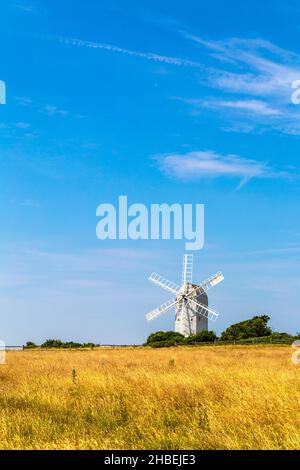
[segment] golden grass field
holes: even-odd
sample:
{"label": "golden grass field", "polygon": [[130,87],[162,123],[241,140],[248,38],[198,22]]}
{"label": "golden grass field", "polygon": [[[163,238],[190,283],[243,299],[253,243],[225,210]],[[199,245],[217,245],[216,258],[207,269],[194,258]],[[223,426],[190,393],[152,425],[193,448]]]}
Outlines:
{"label": "golden grass field", "polygon": [[7,353],[7,364],[0,366],[0,449],[284,449],[300,449],[300,368],[291,364],[291,347],[249,346],[204,346],[200,347],[182,347],[167,349],[145,349],[141,348],[82,350],[60,350],[11,352]]}

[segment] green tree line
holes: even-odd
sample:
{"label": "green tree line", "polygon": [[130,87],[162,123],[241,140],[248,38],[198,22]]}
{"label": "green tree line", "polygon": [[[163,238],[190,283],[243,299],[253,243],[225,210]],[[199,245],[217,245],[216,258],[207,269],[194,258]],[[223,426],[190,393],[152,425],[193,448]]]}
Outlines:
{"label": "green tree line", "polygon": [[216,333],[212,331],[203,331],[193,336],[185,337],[179,333],[172,331],[165,332],[161,331],[151,334],[147,339],[145,346],[150,346],[155,348],[179,345],[189,345],[203,343],[233,343],[237,344],[266,343],[292,343],[295,339],[299,339],[300,335],[298,332],[295,336],[282,332],[282,333],[273,331],[268,325],[270,317],[266,315],[259,316],[255,316],[250,319],[234,324],[230,326],[217,337]]}

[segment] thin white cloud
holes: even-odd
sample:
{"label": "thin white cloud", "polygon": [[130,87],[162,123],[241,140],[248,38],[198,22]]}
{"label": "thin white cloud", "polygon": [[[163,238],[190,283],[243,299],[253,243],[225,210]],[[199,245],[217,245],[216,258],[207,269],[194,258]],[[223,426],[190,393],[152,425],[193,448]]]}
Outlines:
{"label": "thin white cloud", "polygon": [[20,129],[27,129],[31,127],[31,124],[26,122],[17,122],[16,124],[15,122],[15,127],[19,128]]}
{"label": "thin white cloud", "polygon": [[287,172],[281,171],[277,171],[272,168],[266,163],[244,158],[240,156],[231,154],[227,155],[223,155],[213,151],[195,151],[184,154],[173,154],[156,157],[161,170],[170,176],[181,179],[197,179],[225,177],[236,178],[240,179],[239,188],[253,178],[281,178],[290,176]]}
{"label": "thin white cloud", "polygon": [[257,250],[249,253],[251,255],[279,255],[284,254],[282,255],[300,253],[300,246],[287,246],[289,247],[270,248],[261,250]]}
{"label": "thin white cloud", "polygon": [[282,114],[282,111],[278,110],[264,102],[259,100],[217,100],[213,102],[206,101],[205,104],[212,107],[229,108],[241,111],[252,113],[256,115],[269,116],[278,116]]}
{"label": "thin white cloud", "polygon": [[41,206],[41,204],[37,201],[30,199],[25,199],[20,202],[20,204],[22,207],[35,208],[40,208]]}
{"label": "thin white cloud", "polygon": [[[207,40],[181,30],[182,35],[187,39],[202,47],[216,63],[216,67],[208,66],[201,77],[201,83],[208,87],[222,91],[221,98],[210,97],[205,100],[193,99],[186,100],[192,107],[192,111],[196,116],[203,107],[222,110],[221,119],[227,119],[226,129],[237,129],[236,120],[241,116],[246,124],[251,124],[253,131],[258,132],[262,129],[271,129],[291,135],[300,135],[300,122],[299,107],[292,103],[292,81],[300,79],[300,55],[288,50],[279,47],[269,41],[260,38],[254,39],[231,38],[223,40]],[[243,122],[239,122],[239,128],[244,129]],[[234,122],[234,125],[228,125],[228,119]]]}
{"label": "thin white cloud", "polygon": [[8,273],[2,274],[0,272],[0,289],[2,289],[13,288],[23,286],[27,284],[32,280],[29,276],[14,274],[6,274]]}
{"label": "thin white cloud", "polygon": [[74,288],[84,288],[82,289],[90,288],[94,288],[101,289],[115,286],[117,285],[112,282],[110,282],[97,279],[68,279],[66,280],[60,281],[62,285],[67,287]]}
{"label": "thin white cloud", "polygon": [[16,8],[26,13],[34,13],[36,12],[35,8],[31,5],[25,4],[16,4],[15,7]]}
{"label": "thin white cloud", "polygon": [[68,115],[70,113],[66,110],[62,109],[60,109],[56,106],[50,105],[46,105],[43,109],[42,111],[49,116],[53,116],[58,115],[64,117]]}
{"label": "thin white cloud", "polygon": [[45,251],[33,249],[26,250],[22,253],[31,258],[32,262],[40,260],[49,263],[49,267],[54,265],[55,269],[64,267],[71,268],[71,272],[76,273],[89,271],[90,272],[99,272],[104,268],[109,271],[118,267],[119,271],[124,270],[122,269],[133,270],[139,266],[143,266],[146,261],[153,258],[159,254],[152,251],[138,250],[123,248],[108,248],[102,249],[89,250],[78,253],[68,252],[61,252]]}
{"label": "thin white cloud", "polygon": [[[14,98],[16,102],[19,106],[25,107],[29,107],[33,110],[40,113],[44,114],[50,117],[58,116],[59,117],[65,117],[71,115],[70,111],[62,108],[57,105],[52,104],[38,103],[34,103],[31,98],[24,96],[19,97]],[[31,127],[30,123],[23,122],[19,122],[15,124],[15,128],[16,127],[24,129]],[[83,118],[84,116],[76,114],[72,116],[77,119]],[[29,137],[35,137],[35,134],[28,134]]]}
{"label": "thin white cloud", "polygon": [[[218,62],[237,67],[234,71],[216,68],[210,69],[209,78],[213,81],[214,85],[222,89],[242,93],[247,93],[261,96],[268,95],[273,95],[284,96],[287,92],[290,96],[291,82],[300,77],[300,56],[290,51],[285,50],[268,41],[260,38],[256,39],[250,39],[232,38],[221,41],[209,41],[187,33],[183,33],[185,37],[207,48]],[[246,71],[241,73],[241,68]]]}
{"label": "thin white cloud", "polygon": [[282,111],[271,106],[267,103],[261,100],[249,99],[228,100],[218,99],[194,99],[176,98],[176,99],[185,103],[193,106],[194,110],[197,110],[201,111],[201,108],[226,108],[255,115],[266,116],[278,116],[282,115]]}
{"label": "thin white cloud", "polygon": [[28,97],[16,97],[15,99],[18,104],[22,106],[31,106],[32,104],[32,99]]}
{"label": "thin white cloud", "polygon": [[125,288],[136,272],[146,273],[146,265],[150,260],[159,259],[159,252],[152,250],[139,250],[127,248],[103,248],[91,250],[84,250],[77,252],[68,252],[44,251],[37,249],[28,249],[24,243],[18,247],[14,244],[0,247],[2,259],[2,265],[6,266],[6,273],[0,273],[0,288],[11,288],[26,285],[26,290],[21,291],[27,295],[29,288],[35,290],[40,293],[44,288],[46,292],[52,289],[62,293],[76,293],[79,288],[83,292],[93,288],[100,297],[105,289],[117,285]]}
{"label": "thin white cloud", "polygon": [[[234,113],[243,114],[242,118],[246,122],[250,120],[252,131],[259,132],[259,127],[269,128],[292,135],[300,135],[300,122],[297,106],[291,104],[292,89],[291,85],[293,81],[300,78],[300,55],[279,47],[271,42],[261,38],[253,39],[231,38],[217,41],[207,40],[180,30],[183,36],[204,48],[216,62],[217,66],[212,67],[211,60],[209,65],[183,58],[172,57],[156,53],[142,52],[104,43],[65,37],[52,37],[52,39],[60,40],[64,44],[122,54],[162,63],[195,68],[201,71],[200,82],[209,87],[223,91],[222,99],[209,98],[200,104],[207,108],[218,108],[231,114],[231,118],[235,118]],[[188,99],[189,104],[193,106],[192,114],[197,115],[201,107],[197,99]],[[229,130],[234,127],[236,133],[237,126],[230,126],[227,121],[225,128]],[[245,127],[241,121],[239,128],[244,129]],[[226,93],[230,93],[230,96],[226,97]],[[253,126],[253,122],[259,126]],[[204,56],[202,51],[202,60]]]}
{"label": "thin white cloud", "polygon": [[145,59],[151,61],[173,65],[178,66],[182,66],[195,68],[199,68],[204,67],[200,63],[183,58],[173,57],[168,56],[150,52],[144,52],[133,50],[128,49],[109,44],[103,43],[93,42],[74,38],[60,37],[59,41],[67,45],[70,45],[80,47],[84,47],[97,50],[105,50],[116,53],[119,53],[131,56]]}

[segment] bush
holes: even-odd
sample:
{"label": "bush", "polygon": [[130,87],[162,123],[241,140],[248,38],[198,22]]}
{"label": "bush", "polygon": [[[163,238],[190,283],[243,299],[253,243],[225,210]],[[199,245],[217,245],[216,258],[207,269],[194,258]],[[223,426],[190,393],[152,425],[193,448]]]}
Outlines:
{"label": "bush", "polygon": [[42,343],[41,348],[62,348],[64,344],[61,340],[49,339]]}
{"label": "bush", "polygon": [[291,344],[297,337],[291,335],[287,333],[285,333],[273,332],[272,334],[267,336],[253,337],[235,340],[233,341],[219,341],[219,344],[225,343],[226,344],[232,344],[233,342],[236,344],[242,345],[253,344]]}
{"label": "bush", "polygon": [[173,331],[169,331],[165,332],[161,331],[154,333],[149,336],[145,345],[155,348],[170,347],[180,345],[195,345],[203,343],[232,344],[234,343],[242,345],[253,344],[290,344],[294,341],[300,338],[299,332],[294,336],[284,332],[274,332],[266,325],[270,318],[265,315],[261,316],[256,316],[249,320],[232,325],[223,332],[219,339],[214,331],[202,331],[195,335],[187,337]]}
{"label": "bush", "polygon": [[167,347],[174,346],[178,344],[183,344],[185,339],[184,336],[179,333],[172,331],[163,332],[165,331],[160,331],[150,335],[147,339],[145,345],[148,345],[152,347]]}
{"label": "bush", "polygon": [[217,336],[215,332],[213,331],[202,331],[194,335],[190,336],[186,338],[185,339],[185,343],[189,344],[192,343],[212,342],[216,341],[217,340]]}
{"label": "bush", "polygon": [[286,340],[293,340],[298,337],[297,336],[295,337],[287,333],[283,332],[273,332],[271,335],[271,339]]}
{"label": "bush", "polygon": [[221,335],[220,340],[223,341],[231,341],[264,336],[269,336],[272,334],[272,330],[267,325],[270,318],[266,314],[261,316],[255,316],[251,319],[235,324],[226,329]]}
{"label": "bush", "polygon": [[35,343],[31,341],[27,341],[25,346],[23,347],[27,349],[36,348],[38,347]]}
{"label": "bush", "polygon": [[94,349],[92,348],[97,347],[97,345],[91,342],[87,342],[89,343],[84,343],[83,346],[85,348],[89,348]]}
{"label": "bush", "polygon": [[193,344],[207,342],[214,342],[217,338],[216,334],[212,331],[204,331],[200,332],[196,335],[191,336],[186,338],[179,333],[172,331],[162,332],[164,331],[160,331],[150,335],[147,340],[145,344],[154,348],[169,347],[179,345],[189,344]]}
{"label": "bush", "polygon": [[97,346],[96,344],[92,343],[91,342],[82,344],[77,342],[69,341],[71,342],[64,342],[60,340],[54,339],[47,339],[41,346],[41,348],[61,348],[65,349],[72,348],[93,348]]}
{"label": "bush", "polygon": [[67,342],[63,343],[63,348],[81,348],[84,346],[80,343],[79,343],[71,341],[72,342]]}
{"label": "bush", "polygon": [[151,343],[150,346],[153,348],[157,348],[170,347],[178,345],[176,344],[181,344],[183,343],[178,343],[174,340],[165,340],[163,341],[159,341]]}

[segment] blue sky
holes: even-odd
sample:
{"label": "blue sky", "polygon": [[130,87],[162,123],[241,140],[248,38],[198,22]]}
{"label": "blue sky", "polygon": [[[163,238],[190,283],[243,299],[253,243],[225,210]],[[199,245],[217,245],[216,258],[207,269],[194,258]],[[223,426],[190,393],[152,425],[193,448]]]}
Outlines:
{"label": "blue sky", "polygon": [[148,282],[147,275],[156,270],[177,283],[180,278],[184,241],[101,241],[96,238],[96,207],[105,202],[116,204],[119,195],[127,195],[130,203],[205,203],[205,248],[194,254],[195,282],[221,269],[226,280],[209,293],[210,305],[220,312],[220,318],[211,327],[219,333],[230,324],[257,314],[270,314],[272,328],[292,332],[299,331],[300,277],[298,273],[300,249],[299,192],[300,106],[291,103],[292,81],[300,78],[300,9],[295,1],[240,2],[168,1],[103,1],[13,0],[1,5],[0,28],[0,78],[7,84],[7,104],[0,107],[0,182],[1,186],[0,285],[1,337],[7,344],[20,344],[30,339],[39,342],[49,337],[107,343],[141,343],[151,331],[174,328],[172,311],[148,325],[143,315],[170,297]]}

